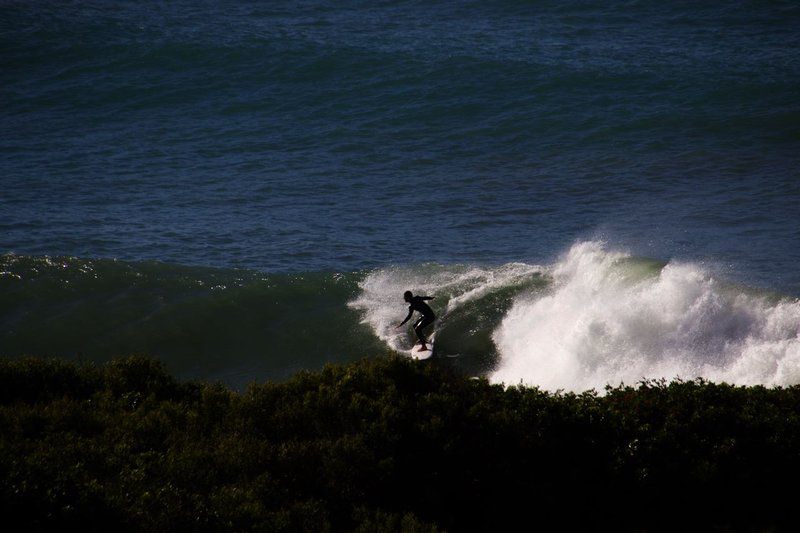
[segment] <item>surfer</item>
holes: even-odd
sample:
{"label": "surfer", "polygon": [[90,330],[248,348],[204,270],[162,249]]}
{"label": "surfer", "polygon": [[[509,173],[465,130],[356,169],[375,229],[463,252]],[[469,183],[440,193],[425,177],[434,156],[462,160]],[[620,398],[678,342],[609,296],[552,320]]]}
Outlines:
{"label": "surfer", "polygon": [[414,311],[421,313],[422,315],[414,325],[414,330],[418,337],[423,351],[427,350],[426,341],[423,333],[423,329],[432,323],[436,317],[433,311],[425,301],[434,299],[434,297],[426,296],[413,296],[412,291],[405,291],[404,296],[404,300],[409,303],[409,311],[407,317],[395,328],[400,328],[411,318]]}

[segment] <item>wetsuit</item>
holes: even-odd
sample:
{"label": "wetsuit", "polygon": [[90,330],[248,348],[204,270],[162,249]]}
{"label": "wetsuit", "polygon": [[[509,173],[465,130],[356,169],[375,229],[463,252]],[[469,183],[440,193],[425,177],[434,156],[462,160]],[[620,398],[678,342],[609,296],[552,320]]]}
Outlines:
{"label": "wetsuit", "polygon": [[432,323],[436,317],[430,306],[424,301],[433,299],[432,297],[422,296],[413,296],[409,304],[409,314],[407,320],[409,319],[415,310],[423,315],[414,323],[414,330],[422,344],[427,344],[423,333],[423,329]]}

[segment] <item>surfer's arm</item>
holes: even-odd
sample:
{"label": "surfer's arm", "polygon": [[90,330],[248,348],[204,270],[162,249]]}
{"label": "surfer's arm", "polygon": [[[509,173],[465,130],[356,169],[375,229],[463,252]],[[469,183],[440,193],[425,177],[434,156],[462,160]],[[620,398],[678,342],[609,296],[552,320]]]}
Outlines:
{"label": "surfer's arm", "polygon": [[411,317],[413,313],[413,310],[409,310],[409,312],[407,316],[401,323],[396,326],[398,328],[405,324]]}
{"label": "surfer's arm", "polygon": [[428,296],[421,296],[423,297],[419,297],[423,300],[430,300],[434,299],[434,297]]}

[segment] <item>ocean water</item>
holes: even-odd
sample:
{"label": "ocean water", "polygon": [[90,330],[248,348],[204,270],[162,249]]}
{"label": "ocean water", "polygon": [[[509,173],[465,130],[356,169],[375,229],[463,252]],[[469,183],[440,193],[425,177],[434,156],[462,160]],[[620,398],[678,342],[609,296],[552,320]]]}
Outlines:
{"label": "ocean water", "polygon": [[500,382],[577,390],[649,378],[698,377],[738,383],[800,384],[800,9],[795,2],[517,2],[2,2],[0,17],[0,353],[82,357],[101,361],[125,352],[158,355],[181,377],[219,379],[236,386],[411,346],[410,334],[390,327],[404,317],[403,290],[430,293],[440,318],[436,360]]}

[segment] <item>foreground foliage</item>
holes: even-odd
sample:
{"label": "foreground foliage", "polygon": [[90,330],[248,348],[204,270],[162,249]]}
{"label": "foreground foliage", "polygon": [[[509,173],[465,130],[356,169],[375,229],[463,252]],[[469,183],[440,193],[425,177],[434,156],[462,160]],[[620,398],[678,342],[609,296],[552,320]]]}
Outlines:
{"label": "foreground foliage", "polygon": [[137,530],[355,530],[366,531],[499,530],[511,528],[611,526],[616,529],[781,529],[791,525],[794,490],[786,490],[800,471],[800,388],[735,387],[701,382],[649,383],[606,390],[606,394],[553,394],[522,386],[508,389],[459,375],[441,363],[422,364],[391,357],[366,360],[347,366],[330,366],[318,373],[300,373],[286,383],[253,385],[242,395],[212,383],[177,383],[155,360],[132,356],[101,367],[38,359],[0,360],[0,503],[6,523],[28,524],[26,529]]}

